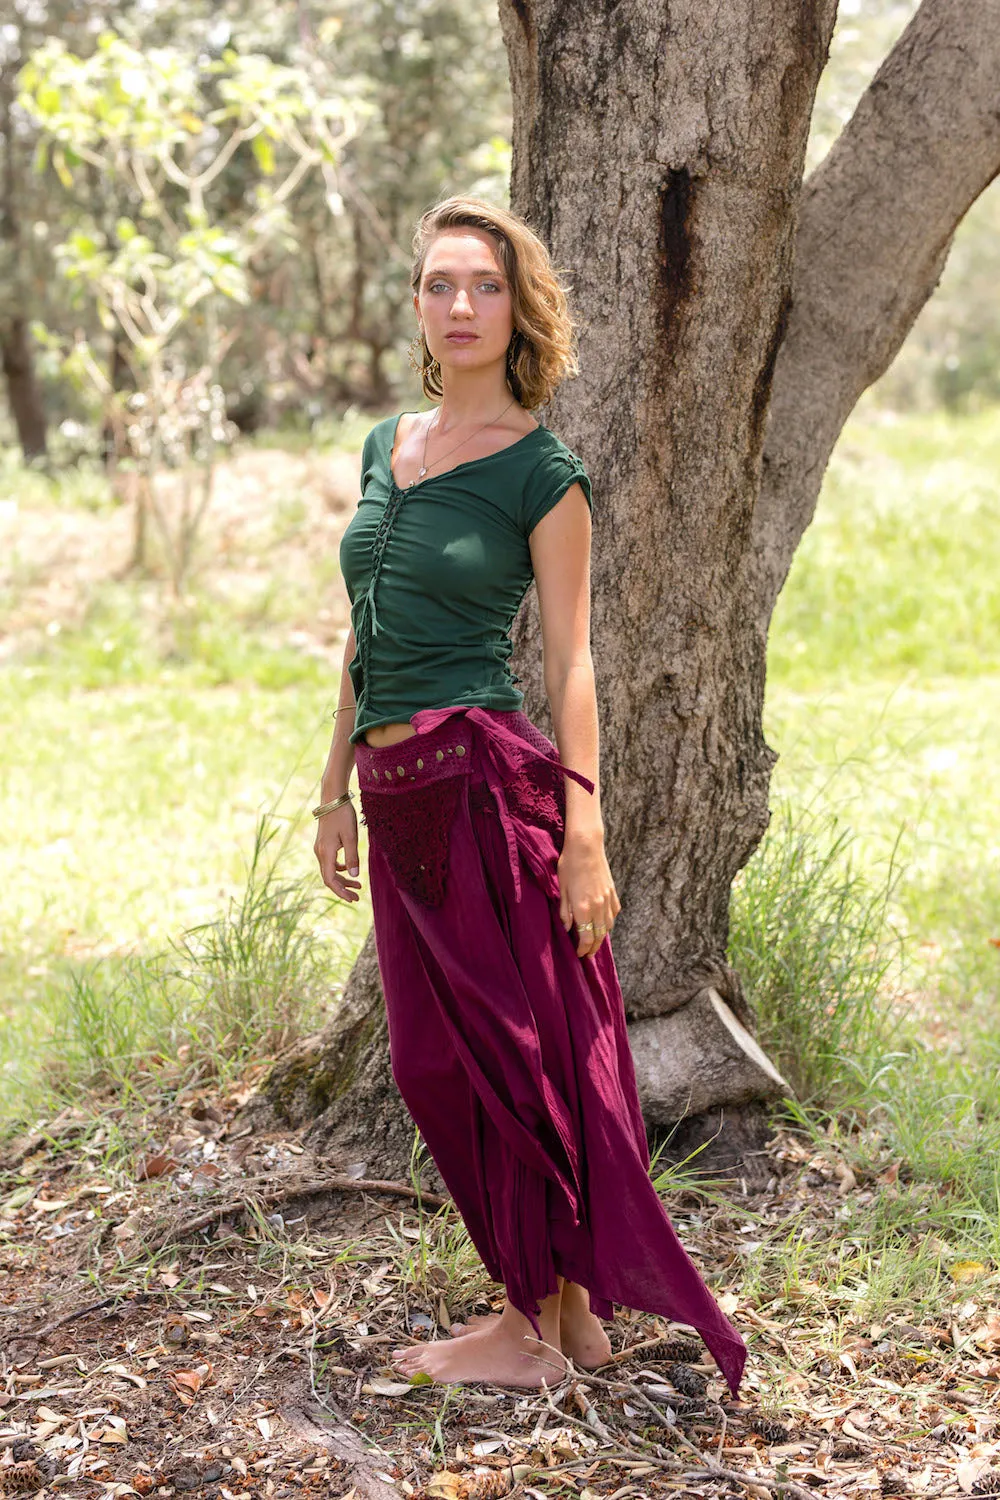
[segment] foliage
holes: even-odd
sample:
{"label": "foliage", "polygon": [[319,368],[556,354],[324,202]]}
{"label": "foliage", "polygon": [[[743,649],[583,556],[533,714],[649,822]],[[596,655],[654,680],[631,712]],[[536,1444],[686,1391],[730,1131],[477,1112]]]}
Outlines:
{"label": "foliage", "polygon": [[814,520],[798,550],[792,573],[778,600],[769,650],[769,670],[798,688],[882,679],[900,680],[915,672],[923,678],[974,677],[1000,669],[1000,594],[995,583],[997,562],[991,539],[1000,533],[1000,430],[996,408],[957,421],[943,414],[900,421],[878,410],[876,392],[864,400],[837,449]]}
{"label": "foliage", "polygon": [[[65,279],[81,288],[130,372],[133,391],[125,395],[102,369],[89,340],[78,332],[66,344],[65,373],[90,379],[103,398],[102,417],[114,433],[116,458],[133,462],[140,476],[132,491],[137,517],[134,563],[145,566],[145,516],[149,510],[157,523],[175,594],[181,594],[211,492],[216,448],[234,436],[218,375],[223,355],[240,333],[239,323],[224,326],[223,303],[249,304],[254,264],[272,240],[293,251],[296,243],[288,202],[312,166],[320,166],[332,194],[338,155],[363,110],[339,96],[319,95],[302,74],[259,55],[226,49],[220,59],[194,62],[172,47],[143,51],[107,30],[86,58],[73,54],[61,38],[50,37],[21,69],[19,103],[41,130],[36,167],[43,172],[50,159],[64,189],[89,168],[114,185],[121,200],[136,202],[136,215],[119,214],[112,230],[81,218],[54,253]],[[227,165],[247,147],[258,169],[253,212],[222,223],[211,201]],[[164,464],[184,470],[179,503],[171,514],[157,483]],[[42,329],[49,350],[63,341]],[[201,469],[196,482],[186,472],[192,463]]]}

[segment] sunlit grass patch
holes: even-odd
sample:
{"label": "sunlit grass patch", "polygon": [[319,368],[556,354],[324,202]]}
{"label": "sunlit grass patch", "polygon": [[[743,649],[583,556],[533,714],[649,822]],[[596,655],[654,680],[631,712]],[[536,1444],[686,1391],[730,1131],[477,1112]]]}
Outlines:
{"label": "sunlit grass patch", "polygon": [[86,961],[54,960],[39,1000],[9,1009],[0,1033],[0,1104],[8,1129],[46,1107],[55,1109],[68,1100],[111,1093],[125,1107],[161,1090],[236,1075],[253,1060],[272,1057],[331,1013],[365,931],[352,908],[332,900],[315,879],[286,873],[289,828],[281,842],[281,825],[264,817],[259,822],[241,890],[214,919],[184,930],[163,947]]}
{"label": "sunlit grass patch", "polygon": [[1000,561],[1000,410],[993,409],[970,417],[916,416],[899,419],[883,413],[860,413],[846,426],[827,473],[816,516],[800,547],[776,609],[769,647],[769,671],[782,682],[804,690],[918,672],[921,677],[971,677],[1000,670],[1000,591],[996,583]]}
{"label": "sunlit grass patch", "polygon": [[93,586],[79,620],[51,621],[43,630],[29,631],[7,660],[8,679],[27,692],[46,690],[76,692],[143,684],[154,685],[178,682],[194,688],[230,685],[276,691],[291,687],[318,688],[331,677],[331,663],[327,655],[302,649],[292,641],[295,611],[287,607],[288,589],[263,581],[228,600],[195,594],[170,606],[151,604],[148,586],[132,581],[104,581]]}

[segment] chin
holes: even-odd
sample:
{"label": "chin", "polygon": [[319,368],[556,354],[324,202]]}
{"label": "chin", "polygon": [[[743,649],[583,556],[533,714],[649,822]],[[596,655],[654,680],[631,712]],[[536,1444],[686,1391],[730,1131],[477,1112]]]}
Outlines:
{"label": "chin", "polygon": [[503,358],[504,351],[497,353],[484,349],[482,342],[466,345],[453,345],[445,342],[443,353],[447,359],[457,359],[463,364],[473,362],[477,365],[486,365],[494,363]]}

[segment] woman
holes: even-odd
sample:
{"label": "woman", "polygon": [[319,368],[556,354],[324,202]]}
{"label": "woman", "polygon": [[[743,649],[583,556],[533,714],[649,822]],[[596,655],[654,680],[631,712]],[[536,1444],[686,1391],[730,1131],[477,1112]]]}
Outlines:
{"label": "woman", "polygon": [[[359,900],[357,824],[348,785],[355,764],[369,840],[369,876],[394,1078],[490,1274],[507,1287],[504,1312],[450,1338],[393,1352],[394,1364],[408,1376],[424,1370],[437,1381],[482,1380],[526,1387],[559,1380],[567,1357],[591,1368],[607,1360],[611,1346],[600,1320],[612,1318],[614,1300],[697,1327],[736,1394],[745,1356],[743,1341],[720,1311],[681,1245],[648,1176],[649,1157],[609,934],[621,908],[606,858],[598,782],[598,720],[589,634],[591,485],[581,460],[531,415],[576,368],[567,301],[543,245],[520,218],[476,198],[450,198],[425,213],[415,233],[412,281],[423,388],[436,407],[377,423],[363,445],[360,506],[342,538],[341,566],[353,609],[335,731],[323,779],[315,850],[325,883],[343,900]],[[511,624],[534,577],[542,626],[544,677],[558,749],[521,712],[523,697],[509,668]]]}

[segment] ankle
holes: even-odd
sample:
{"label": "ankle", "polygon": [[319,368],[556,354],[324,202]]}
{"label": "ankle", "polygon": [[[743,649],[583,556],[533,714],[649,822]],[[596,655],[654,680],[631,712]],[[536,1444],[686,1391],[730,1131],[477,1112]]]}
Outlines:
{"label": "ankle", "polygon": [[580,1285],[567,1283],[563,1290],[563,1295],[560,1307],[560,1317],[563,1318],[568,1315],[577,1316],[590,1311],[590,1301],[588,1291]]}

